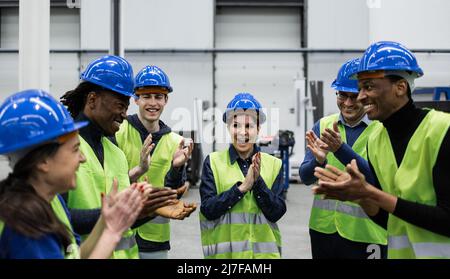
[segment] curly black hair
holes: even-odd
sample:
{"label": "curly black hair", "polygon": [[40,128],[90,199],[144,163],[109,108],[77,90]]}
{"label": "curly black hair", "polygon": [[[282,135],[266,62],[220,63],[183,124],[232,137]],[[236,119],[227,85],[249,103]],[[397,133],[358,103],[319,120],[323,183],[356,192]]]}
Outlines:
{"label": "curly black hair", "polygon": [[73,90],[66,92],[60,99],[61,103],[66,106],[72,117],[75,118],[82,112],[86,103],[87,97],[89,93],[94,92],[99,92],[105,89],[104,88],[90,82],[82,82]]}

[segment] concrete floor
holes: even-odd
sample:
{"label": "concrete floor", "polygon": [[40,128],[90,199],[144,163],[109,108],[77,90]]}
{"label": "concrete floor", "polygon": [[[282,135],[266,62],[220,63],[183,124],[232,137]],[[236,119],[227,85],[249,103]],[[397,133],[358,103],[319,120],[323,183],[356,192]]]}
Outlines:
{"label": "concrete floor", "polygon": [[[287,212],[278,223],[281,231],[283,243],[283,258],[288,259],[311,259],[310,242],[308,228],[309,216],[313,198],[310,188],[302,184],[291,184],[288,192],[287,201]],[[171,221],[172,229],[171,244],[172,248],[168,256],[173,259],[202,259],[203,256],[201,248],[198,210],[188,218],[182,221]],[[188,193],[184,198],[185,200],[199,203],[200,200],[198,187],[190,189]]]}
{"label": "concrete floor", "polygon": [[[309,234],[308,233],[308,221],[313,198],[310,188],[302,184],[291,184],[288,192],[287,201],[287,212],[278,223],[282,234],[283,246],[283,258],[290,259],[311,259]],[[175,259],[202,259],[203,256],[201,248],[198,210],[188,218],[182,221],[172,221],[172,229],[171,244],[172,248],[168,257]],[[185,200],[199,203],[200,200],[198,187],[192,187],[184,198]],[[10,171],[7,162],[2,155],[0,157],[0,179],[4,179]]]}

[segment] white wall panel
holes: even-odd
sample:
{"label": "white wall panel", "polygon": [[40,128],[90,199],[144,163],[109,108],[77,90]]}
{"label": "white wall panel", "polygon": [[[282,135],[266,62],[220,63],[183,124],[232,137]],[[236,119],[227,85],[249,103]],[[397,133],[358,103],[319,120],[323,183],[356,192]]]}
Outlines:
{"label": "white wall panel", "polygon": [[[169,77],[172,86],[174,91],[169,94],[169,100],[162,115],[162,120],[167,124],[175,131],[191,131],[195,129],[194,106],[195,99],[200,99],[208,102],[212,105],[212,90],[213,86],[212,77],[212,54],[130,54],[125,58],[133,64],[133,69],[136,75],[143,67],[150,65],[156,65],[162,68]],[[203,151],[206,154],[212,151],[212,145],[205,140],[202,145]],[[127,114],[135,114],[138,110],[137,106],[132,100]],[[212,134],[212,128],[204,127],[205,136],[210,138]]]}
{"label": "white wall panel", "polygon": [[[268,111],[268,121],[262,126],[260,136],[276,134],[280,128],[294,130],[296,115],[296,96],[294,90],[294,77],[303,76],[302,68],[303,63],[301,54],[283,53],[218,53],[216,63],[216,101],[218,112],[216,120],[216,131],[217,149],[225,148],[229,139],[226,127],[222,121],[222,114],[228,102],[239,92],[248,92],[254,95]],[[216,48],[234,48],[251,49],[266,48],[300,48],[300,18],[299,9],[267,9],[263,8],[251,9],[222,8],[218,10],[216,30]]]}
{"label": "white wall panel", "polygon": [[80,12],[81,22],[81,37],[80,41],[82,49],[110,49],[110,32],[111,10],[111,0],[82,0]]}
{"label": "white wall panel", "polygon": [[[133,54],[126,57],[133,65],[133,69],[136,75],[143,67],[150,65],[156,65],[162,69],[168,75],[174,91],[169,94],[169,101],[167,106],[163,115],[164,121],[173,126],[178,126],[185,130],[190,130],[193,128],[192,123],[180,121],[175,117],[180,113],[175,110],[182,110],[193,111],[193,104],[195,98],[211,101],[212,83],[212,60],[211,55],[205,54],[163,55]],[[137,105],[132,104],[129,110],[129,114],[137,112]],[[186,117],[193,118],[193,114]]]}
{"label": "white wall panel", "polygon": [[[80,49],[80,9],[70,9],[65,7],[51,8],[50,41],[50,45],[51,49]],[[73,89],[78,84],[79,76],[79,59],[77,53],[52,53],[50,56],[50,93],[58,99],[67,91]]]}
{"label": "white wall panel", "polygon": [[365,0],[312,0],[308,2],[308,47],[313,48],[334,48],[338,49],[345,48],[365,48],[369,40],[369,9]]}
{"label": "white wall panel", "polygon": [[[14,53],[2,53],[0,56],[0,102],[3,102],[6,97],[12,93],[18,90],[18,54]],[[19,17],[18,8],[0,8],[1,15],[0,18],[0,47],[8,49],[18,49],[19,31]]]}
{"label": "white wall panel", "polygon": [[242,8],[220,8],[217,10],[216,23],[216,48],[300,48],[300,9],[290,9]]}
{"label": "white wall panel", "polygon": [[79,73],[78,71],[79,59],[77,54],[61,54],[50,54],[50,93],[58,99],[66,92],[75,88],[79,81]]}
{"label": "white wall panel", "polygon": [[382,40],[392,40],[401,42],[410,48],[428,48],[432,49],[443,48],[447,49],[450,48],[450,38],[449,34],[450,26],[449,16],[450,8],[450,1],[446,0],[377,0],[377,7],[370,9],[370,42]]}
{"label": "white wall panel", "polygon": [[19,63],[18,54],[13,53],[9,53],[5,54],[3,52],[0,56],[0,102],[3,102],[6,97],[17,91],[19,87],[18,78],[18,67]]}
{"label": "white wall panel", "polygon": [[50,25],[50,49],[80,49],[80,13],[79,9],[70,9],[65,7],[61,7],[55,8],[51,8]]}
{"label": "white wall panel", "polygon": [[192,0],[188,1],[182,0],[125,0],[123,5],[124,29],[124,40],[125,48],[212,48],[213,44],[214,12],[214,1],[208,0]]}

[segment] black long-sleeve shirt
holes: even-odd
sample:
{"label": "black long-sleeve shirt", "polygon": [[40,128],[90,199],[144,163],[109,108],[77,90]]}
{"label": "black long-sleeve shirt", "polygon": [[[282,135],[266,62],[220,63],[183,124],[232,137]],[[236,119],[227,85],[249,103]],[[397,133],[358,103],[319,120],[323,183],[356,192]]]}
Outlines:
{"label": "black long-sleeve shirt", "polygon": [[[450,128],[446,134],[441,145],[436,162],[433,168],[433,184],[437,201],[436,206],[431,206],[409,201],[398,197],[396,206],[393,215],[415,225],[436,233],[450,237],[450,165]],[[429,111],[418,108],[417,109],[411,101],[387,119],[382,122],[387,130],[398,166],[402,162],[406,149],[411,138],[418,127]],[[372,219],[377,223],[387,227],[388,212],[382,210]],[[382,189],[378,180],[375,176],[374,186]],[[373,166],[369,161],[370,169],[375,173]]]}
{"label": "black long-sleeve shirt", "polygon": [[[203,167],[201,183],[200,187],[201,205],[200,209],[202,214],[209,220],[214,220],[223,215],[242,199],[245,194],[241,193],[238,187],[241,183],[237,181],[230,189],[218,195],[213,174],[210,163],[210,159],[208,155],[204,162]],[[256,202],[266,218],[271,222],[276,222],[286,213],[286,205],[283,196],[282,174],[280,170],[275,181],[270,190],[267,186],[261,176],[256,181],[252,189]],[[233,164],[237,162],[245,178],[251,163],[251,159],[255,153],[260,150],[255,146],[252,155],[245,160],[240,158],[234,147],[231,144],[229,148],[230,162]]]}

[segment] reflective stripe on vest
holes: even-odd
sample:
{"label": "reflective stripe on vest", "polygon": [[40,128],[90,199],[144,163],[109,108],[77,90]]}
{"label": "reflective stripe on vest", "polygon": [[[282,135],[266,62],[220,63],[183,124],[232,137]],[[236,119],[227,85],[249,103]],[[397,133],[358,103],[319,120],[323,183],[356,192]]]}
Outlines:
{"label": "reflective stripe on vest", "polygon": [[[281,258],[281,235],[277,225],[268,221],[259,208],[251,191],[246,193],[242,199],[223,215],[215,220],[207,220],[200,212],[201,239],[205,258],[215,258],[219,259],[234,258]],[[211,167],[218,195],[230,189],[236,182],[245,180],[237,162],[231,164],[229,156],[229,149],[224,151],[211,153],[210,158]],[[261,168],[260,175],[270,190],[281,169],[281,161],[274,157],[261,152]]]}
{"label": "reflective stripe on vest", "polygon": [[270,242],[262,243],[264,242],[253,243],[248,240],[247,241],[235,242],[227,242],[219,243],[211,245],[207,245],[202,247],[205,257],[211,257],[218,254],[235,253],[239,253],[248,251],[260,254],[281,254],[281,247],[278,247],[274,242]]}
{"label": "reflective stripe on vest", "polygon": [[[433,184],[433,169],[443,140],[450,126],[450,114],[431,110],[422,121],[409,141],[400,166],[397,163],[387,130],[383,127],[376,130],[368,142],[369,158],[383,191],[408,201],[431,206],[436,206],[436,196]],[[449,258],[450,250],[450,238],[427,230],[411,224],[391,214],[388,220],[388,232],[389,236],[388,253],[388,258]]]}
{"label": "reflective stripe on vest", "polygon": [[[104,155],[104,162],[102,167],[94,152],[87,142],[79,135],[80,143],[80,149],[86,158],[86,162],[80,164],[76,174],[77,188],[69,192],[68,199],[68,207],[75,209],[96,209],[101,208],[101,193],[109,193],[112,186],[113,179],[117,177],[119,191],[129,187],[130,183],[128,175],[128,165],[125,156],[121,150],[108,139],[104,137],[101,138]],[[130,245],[124,245],[125,250],[116,249],[111,257],[119,259],[123,258],[128,259],[134,259],[139,257],[137,245],[130,247]],[[130,228],[122,234],[124,239],[134,238],[134,233]],[[88,236],[82,236],[84,239]]]}
{"label": "reflective stripe on vest", "polygon": [[389,249],[401,250],[404,249],[413,249],[417,257],[424,258],[431,258],[435,257],[440,258],[450,258],[450,244],[446,243],[425,243],[427,242],[420,243],[416,243],[412,244],[409,239],[407,235],[401,236],[390,236],[388,240]]}
{"label": "reflective stripe on vest", "polygon": [[[353,241],[386,245],[387,241],[387,231],[372,221],[358,204],[350,202],[343,202],[336,200],[325,200],[316,195],[314,198],[313,207],[311,211],[309,226],[311,229],[328,234],[338,232],[340,236],[349,240]],[[382,124],[377,121],[372,121],[359,136],[351,148],[363,158],[367,158],[366,153],[366,145],[368,138],[374,129]],[[320,120],[320,126],[321,134],[327,128],[333,129],[333,123],[339,120],[339,114],[335,114],[325,117]],[[327,163],[343,170],[344,168],[343,164],[335,157],[333,153],[329,152],[327,156]],[[338,128],[343,142],[346,142],[346,133],[344,125],[338,122]]]}
{"label": "reflective stripe on vest", "polygon": [[359,218],[369,218],[362,208],[359,206],[354,206],[334,200],[328,199],[314,199],[313,204],[313,208],[318,208],[324,210],[328,210],[332,211],[336,210],[338,212],[344,213],[344,214]]}
{"label": "reflective stripe on vest", "polygon": [[70,236],[70,239],[71,243],[69,247],[68,246],[66,251],[61,250],[63,254],[65,258],[66,259],[80,259],[80,249],[78,245],[74,236],[73,229],[66,212],[58,197],[59,196],[55,196],[51,203],[51,205],[52,209],[56,216],[66,227],[69,232]]}
{"label": "reflective stripe on vest", "polygon": [[167,224],[169,223],[169,219],[161,216],[156,216],[155,218],[151,220],[151,223],[158,224]]}
{"label": "reflective stripe on vest", "polygon": [[354,206],[344,203],[338,203],[336,210],[338,212],[344,213],[344,214],[359,218],[364,218],[368,219],[369,218],[363,209],[359,206]]}
{"label": "reflective stripe on vest", "polygon": [[205,245],[202,247],[203,251],[205,257],[210,257],[214,256],[218,254],[223,254],[227,253],[240,252],[249,251],[251,250],[251,246],[250,241],[246,240],[248,241],[236,242],[225,242],[209,245]]}
{"label": "reflective stripe on vest", "polygon": [[[152,154],[151,163],[149,169],[138,181],[143,181],[147,177],[149,183],[156,187],[164,187],[164,180],[166,175],[170,169],[173,156],[177,149],[182,139],[180,135],[172,132],[162,136]],[[140,133],[125,119],[115,136],[119,147],[124,153],[127,159],[128,163],[130,169],[138,165],[140,161],[140,154],[143,144]],[[170,240],[170,219],[158,216],[137,228],[137,232],[142,239],[154,242],[165,242]]]}
{"label": "reflective stripe on vest", "polygon": [[318,198],[313,200],[313,208],[316,208],[324,210],[333,211],[335,210],[337,205],[337,201],[336,200],[328,199],[322,199]]}
{"label": "reflective stripe on vest", "polygon": [[267,224],[274,230],[278,230],[278,224],[268,221],[265,216],[261,213],[257,214],[249,213],[229,213],[223,215],[215,220],[201,220],[200,223],[201,230],[210,230],[215,228],[219,225],[226,224]]}
{"label": "reflective stripe on vest", "polygon": [[128,250],[133,248],[133,247],[137,245],[134,234],[133,236],[127,237],[122,237],[121,239],[115,248],[115,251],[124,250]]}

